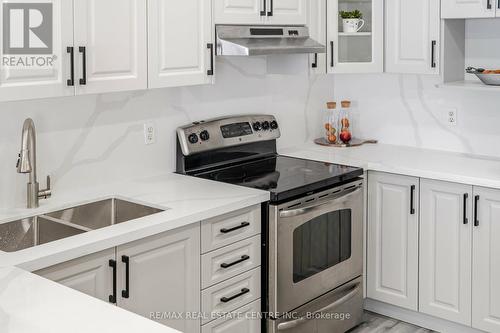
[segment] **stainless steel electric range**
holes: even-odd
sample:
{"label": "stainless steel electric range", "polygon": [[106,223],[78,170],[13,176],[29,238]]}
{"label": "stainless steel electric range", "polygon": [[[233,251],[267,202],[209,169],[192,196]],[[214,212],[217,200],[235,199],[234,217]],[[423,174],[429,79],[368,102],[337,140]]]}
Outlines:
{"label": "stainless steel electric range", "polygon": [[361,322],[363,295],[362,270],[362,248],[363,188],[362,169],[333,164],[281,156],[277,154],[276,141],[280,136],[280,128],[275,118],[269,115],[251,115],[215,119],[193,123],[177,129],[177,172],[197,177],[270,191],[270,202],[263,204],[262,281],[262,309],[266,317],[262,325],[263,332],[293,332],[321,333],[344,332]]}

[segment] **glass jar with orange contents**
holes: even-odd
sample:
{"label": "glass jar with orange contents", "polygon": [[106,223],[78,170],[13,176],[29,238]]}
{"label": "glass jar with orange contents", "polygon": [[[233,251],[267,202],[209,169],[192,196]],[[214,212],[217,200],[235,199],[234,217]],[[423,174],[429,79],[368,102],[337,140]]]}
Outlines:
{"label": "glass jar with orange contents", "polygon": [[340,130],[339,136],[339,140],[343,142],[344,144],[348,144],[352,139],[353,135],[352,131],[351,114],[350,116],[351,101],[344,100],[340,103],[342,107],[339,114],[339,126],[340,124],[339,132]]}
{"label": "glass jar with orange contents", "polygon": [[327,110],[326,110],[323,123],[325,132],[325,138],[329,143],[334,144],[338,142],[338,124],[337,103],[335,102],[328,102],[327,105]]}

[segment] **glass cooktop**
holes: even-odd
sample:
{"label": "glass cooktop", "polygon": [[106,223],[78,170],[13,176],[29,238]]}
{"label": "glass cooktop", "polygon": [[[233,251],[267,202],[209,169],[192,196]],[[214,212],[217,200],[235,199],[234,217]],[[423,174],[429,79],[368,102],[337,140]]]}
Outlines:
{"label": "glass cooktop", "polygon": [[325,188],[334,186],[356,178],[363,174],[363,170],[360,168],[295,158],[282,156],[275,156],[230,167],[219,169],[197,174],[194,176],[263,190],[271,191],[271,201],[275,203],[282,202],[296,197],[302,195]]}

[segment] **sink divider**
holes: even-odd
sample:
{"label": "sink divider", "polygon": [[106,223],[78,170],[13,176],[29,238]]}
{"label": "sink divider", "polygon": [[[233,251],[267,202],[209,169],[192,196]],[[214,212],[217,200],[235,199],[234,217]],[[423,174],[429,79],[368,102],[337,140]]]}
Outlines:
{"label": "sink divider", "polygon": [[68,226],[82,231],[87,232],[92,231],[93,229],[76,224],[63,220],[57,218],[51,217],[47,215],[39,215],[39,217],[50,221]]}

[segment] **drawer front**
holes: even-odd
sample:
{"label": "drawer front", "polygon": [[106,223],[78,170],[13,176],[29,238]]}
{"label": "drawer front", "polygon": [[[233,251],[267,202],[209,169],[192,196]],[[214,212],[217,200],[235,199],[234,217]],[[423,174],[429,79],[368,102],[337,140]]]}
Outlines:
{"label": "drawer front", "polygon": [[231,244],[261,233],[261,212],[260,205],[257,205],[218,217],[202,222],[201,233],[202,237],[201,240],[202,254]]}
{"label": "drawer front", "polygon": [[253,237],[225,247],[202,255],[202,289],[206,288],[257,267],[261,265],[261,249],[260,234]]}
{"label": "drawer front", "polygon": [[261,322],[258,316],[261,310],[261,300],[259,299],[232,312],[231,315],[226,318],[220,318],[202,326],[202,333],[261,333]]}
{"label": "drawer front", "polygon": [[212,320],[217,318],[216,316],[219,314],[233,311],[244,305],[254,301],[260,297],[261,293],[260,283],[261,277],[261,272],[260,268],[257,268],[248,272],[244,273],[202,291],[202,313],[206,314],[210,314],[210,317],[203,320],[203,324],[207,323]]}

